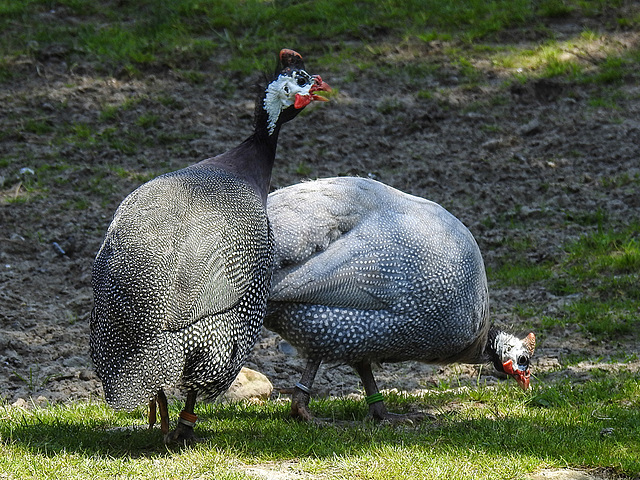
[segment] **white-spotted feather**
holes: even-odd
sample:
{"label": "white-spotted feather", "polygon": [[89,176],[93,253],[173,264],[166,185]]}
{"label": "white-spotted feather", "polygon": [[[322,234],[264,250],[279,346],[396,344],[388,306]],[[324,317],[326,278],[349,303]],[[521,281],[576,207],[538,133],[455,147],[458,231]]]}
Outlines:
{"label": "white-spotted feather", "polygon": [[[275,330],[303,352],[312,352],[325,360],[358,361],[364,358],[442,360],[480,354],[484,343],[476,340],[488,331],[488,293],[483,262],[476,242],[463,224],[438,204],[399,191],[373,180],[353,177],[339,177],[298,184],[272,193],[268,199],[268,213],[274,234],[276,249],[269,313],[265,325]],[[340,346],[347,338],[351,343]]]}

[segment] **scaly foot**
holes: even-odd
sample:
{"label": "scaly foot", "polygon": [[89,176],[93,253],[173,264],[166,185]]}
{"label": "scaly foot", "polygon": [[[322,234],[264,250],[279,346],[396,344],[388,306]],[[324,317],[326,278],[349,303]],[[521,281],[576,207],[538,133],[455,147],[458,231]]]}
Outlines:
{"label": "scaly foot", "polygon": [[186,446],[203,441],[195,435],[193,427],[187,426],[179,423],[176,428],[172,431],[165,435],[164,440],[165,444],[170,445],[175,445]]}
{"label": "scaly foot", "polygon": [[399,414],[388,412],[383,402],[381,401],[369,405],[369,417],[376,421],[387,423],[394,425],[401,424],[413,424],[426,419],[433,420],[437,418],[430,414],[419,412],[404,414]]}
{"label": "scaly foot", "polygon": [[198,417],[192,413],[192,407],[190,413],[184,410],[180,412],[177,425],[173,431],[166,434],[164,440],[167,445],[171,444],[188,445],[202,441],[195,435],[193,427],[194,427]]}

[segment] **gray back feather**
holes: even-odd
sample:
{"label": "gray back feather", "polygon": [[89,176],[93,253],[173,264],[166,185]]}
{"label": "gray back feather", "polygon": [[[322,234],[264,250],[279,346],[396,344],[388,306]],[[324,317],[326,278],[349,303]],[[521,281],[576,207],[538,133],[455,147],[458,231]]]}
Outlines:
{"label": "gray back feather", "polygon": [[371,179],[348,177],[338,177],[319,180],[284,188],[271,194],[268,199],[268,213],[275,238],[275,267],[270,300],[277,301],[316,303],[324,305],[373,309],[386,308],[399,301],[414,289],[417,278],[437,282],[457,272],[440,271],[444,268],[458,268],[463,277],[465,268],[472,270],[480,266],[484,274],[479,250],[468,248],[476,242],[466,227],[452,215],[436,203],[404,193]]}
{"label": "gray back feather", "polygon": [[[456,218],[436,203],[404,193],[371,179],[348,177],[323,179],[286,187],[269,195],[267,209],[275,239],[275,267],[269,301],[271,306],[265,325],[277,331],[297,347],[327,358],[355,360],[355,355],[397,358],[448,361],[456,357],[467,359],[481,357],[488,328],[488,291],[483,261],[478,246],[468,229]],[[364,335],[340,350],[340,335],[361,328]],[[314,332],[325,328],[322,319],[314,321],[313,313],[320,312],[331,316],[330,332],[319,338]]]}

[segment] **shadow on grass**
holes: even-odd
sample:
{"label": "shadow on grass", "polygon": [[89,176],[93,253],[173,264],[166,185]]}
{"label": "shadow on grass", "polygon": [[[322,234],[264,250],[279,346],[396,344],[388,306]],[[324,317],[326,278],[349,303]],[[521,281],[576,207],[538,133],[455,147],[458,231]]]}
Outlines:
{"label": "shadow on grass", "polygon": [[[113,429],[108,409],[106,418],[100,418],[92,408],[100,408],[105,413],[104,406],[78,406],[79,415],[68,420],[57,418],[53,409],[34,410],[0,425],[0,441],[8,445],[19,445],[34,454],[52,457],[64,452],[73,452],[87,457],[120,458],[150,458],[179,454],[190,448],[216,452],[250,463],[266,461],[317,460],[366,456],[390,451],[401,452],[395,462],[410,462],[411,457],[417,455],[449,457],[466,453],[494,458],[536,458],[541,461],[576,466],[615,468],[619,473],[640,474],[640,416],[637,377],[623,375],[614,383],[610,377],[603,382],[593,381],[581,386],[570,384],[538,388],[536,392],[515,402],[506,387],[475,401],[467,396],[450,397],[440,405],[435,421],[428,420],[412,425],[395,426],[373,423],[363,419],[366,409],[363,404],[343,399],[312,402],[311,409],[320,415],[334,416],[336,422],[320,426],[300,423],[288,418],[288,404],[269,402],[262,405],[236,404],[198,404],[200,420],[195,432],[204,441],[192,447],[166,448],[158,429],[150,430],[143,427]],[[138,415],[114,413],[119,425],[140,424]],[[428,408],[434,399],[415,397],[410,401],[420,409]],[[394,403],[392,398],[388,408],[393,411],[406,410],[407,403]],[[178,406],[172,406],[172,420],[176,417]],[[605,388],[596,389],[593,385],[600,384]]]}

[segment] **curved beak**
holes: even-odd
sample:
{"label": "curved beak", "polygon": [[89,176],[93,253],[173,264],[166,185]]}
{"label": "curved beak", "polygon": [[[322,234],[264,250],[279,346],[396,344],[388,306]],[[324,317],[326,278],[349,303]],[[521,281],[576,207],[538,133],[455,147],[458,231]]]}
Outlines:
{"label": "curved beak", "polygon": [[297,94],[295,98],[294,104],[294,108],[299,109],[303,108],[309,104],[313,101],[329,101],[326,97],[315,94],[315,92],[331,92],[331,87],[325,82],[322,79],[318,74],[313,77],[315,83],[310,87],[308,95],[303,95]]}
{"label": "curved beak", "polygon": [[528,369],[523,371],[517,368],[513,369],[513,364],[511,360],[506,361],[508,362],[503,363],[504,372],[512,376],[520,386],[525,391],[529,388],[530,380],[530,370]]}

